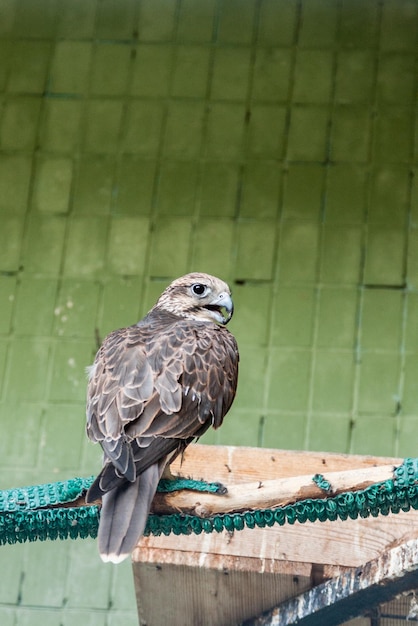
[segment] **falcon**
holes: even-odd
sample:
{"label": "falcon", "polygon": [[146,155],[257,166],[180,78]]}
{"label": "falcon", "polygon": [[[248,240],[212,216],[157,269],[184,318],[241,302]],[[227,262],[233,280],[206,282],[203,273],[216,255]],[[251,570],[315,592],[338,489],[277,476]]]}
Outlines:
{"label": "falcon", "polygon": [[220,426],[234,399],[237,383],[239,354],[235,338],[225,327],[234,312],[229,286],[217,277],[201,273],[191,273],[175,280],[165,289],[149,313],[137,324],[114,331],[105,338],[88,373],[89,379],[87,397],[87,435],[94,442],[100,443],[104,454],[103,468],[87,492],[86,502],[102,501],[98,534],[99,551],[103,561],[120,562],[132,552],[144,530],[152,501],[162,474],[172,461],[211,426],[216,429]]}

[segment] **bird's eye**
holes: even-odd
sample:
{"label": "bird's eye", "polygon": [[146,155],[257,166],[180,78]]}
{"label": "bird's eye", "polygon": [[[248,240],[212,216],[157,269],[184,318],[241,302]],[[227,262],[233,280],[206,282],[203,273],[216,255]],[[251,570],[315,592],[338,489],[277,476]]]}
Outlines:
{"label": "bird's eye", "polygon": [[202,296],[207,292],[207,286],[199,283],[195,283],[197,284],[192,285],[192,290],[195,295]]}

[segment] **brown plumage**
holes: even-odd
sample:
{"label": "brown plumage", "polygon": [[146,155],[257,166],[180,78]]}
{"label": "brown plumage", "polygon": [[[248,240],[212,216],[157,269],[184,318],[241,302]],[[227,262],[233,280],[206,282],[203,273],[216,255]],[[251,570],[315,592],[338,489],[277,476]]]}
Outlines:
{"label": "brown plumage", "polygon": [[87,434],[92,441],[101,443],[104,453],[104,467],[86,495],[89,502],[103,498],[99,528],[99,551],[104,561],[119,562],[131,553],[144,529],[152,500],[164,468],[196,438],[201,436],[210,426],[219,428],[235,396],[238,371],[238,351],[235,339],[225,327],[234,312],[228,285],[216,277],[194,272],[180,278],[170,284],[147,315],[135,325],[112,332],[103,342],[89,371],[87,406]]}

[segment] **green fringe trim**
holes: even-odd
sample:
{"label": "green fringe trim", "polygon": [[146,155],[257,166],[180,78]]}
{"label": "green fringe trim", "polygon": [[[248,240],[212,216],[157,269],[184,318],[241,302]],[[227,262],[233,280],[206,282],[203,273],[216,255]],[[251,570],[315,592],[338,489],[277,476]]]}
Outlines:
{"label": "green fringe trim", "polygon": [[[321,499],[308,499],[274,509],[263,509],[233,514],[224,514],[206,518],[189,515],[150,515],[144,535],[195,534],[241,530],[246,527],[250,528],[299,523],[376,516],[418,509],[418,459],[405,459],[404,463],[394,470],[393,478],[359,491],[346,493]],[[39,540],[96,537],[101,507],[95,505],[74,507],[70,504],[86,492],[94,479],[90,477],[71,479],[67,481],[0,491],[0,545]],[[219,483],[208,483],[186,479],[177,479],[173,481],[160,481],[159,491],[170,491],[181,489],[190,489],[222,494]],[[318,473],[311,479],[327,494],[330,490],[330,484]]]}

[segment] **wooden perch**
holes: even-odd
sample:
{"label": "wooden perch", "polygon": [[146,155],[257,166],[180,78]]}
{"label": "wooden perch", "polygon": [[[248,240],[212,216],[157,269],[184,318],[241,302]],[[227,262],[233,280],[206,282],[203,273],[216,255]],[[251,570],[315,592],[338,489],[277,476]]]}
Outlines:
{"label": "wooden perch", "polygon": [[[168,623],[172,626],[211,626],[218,624],[237,624],[280,605],[285,601],[300,595],[331,577],[339,577],[352,568],[363,567],[367,561],[378,559],[394,548],[418,537],[418,510],[400,513],[308,524],[289,524],[250,528],[246,527],[235,533],[219,532],[184,535],[143,536],[133,554],[133,566],[140,618],[150,626]],[[206,446],[196,444],[187,448],[183,459],[177,458],[171,466],[173,473],[207,481],[219,481],[227,487],[229,493],[224,496],[185,491],[156,495],[153,512],[190,512],[200,515],[281,506],[307,498],[323,498],[344,492],[360,490],[393,477],[393,469],[401,465],[403,459],[257,448]],[[330,486],[330,492],[323,491],[312,479],[317,474],[323,476]]]}
{"label": "wooden perch", "polygon": [[152,504],[152,513],[167,514],[180,512],[205,517],[217,514],[259,509],[280,507],[306,499],[317,499],[340,494],[344,492],[361,490],[376,483],[385,481],[393,477],[394,465],[383,465],[376,467],[363,468],[355,470],[328,472],[322,476],[330,483],[331,487],[329,491],[325,491],[316,485],[312,475],[308,475],[229,485],[226,495],[219,495],[185,490],[168,493],[157,493]]}

